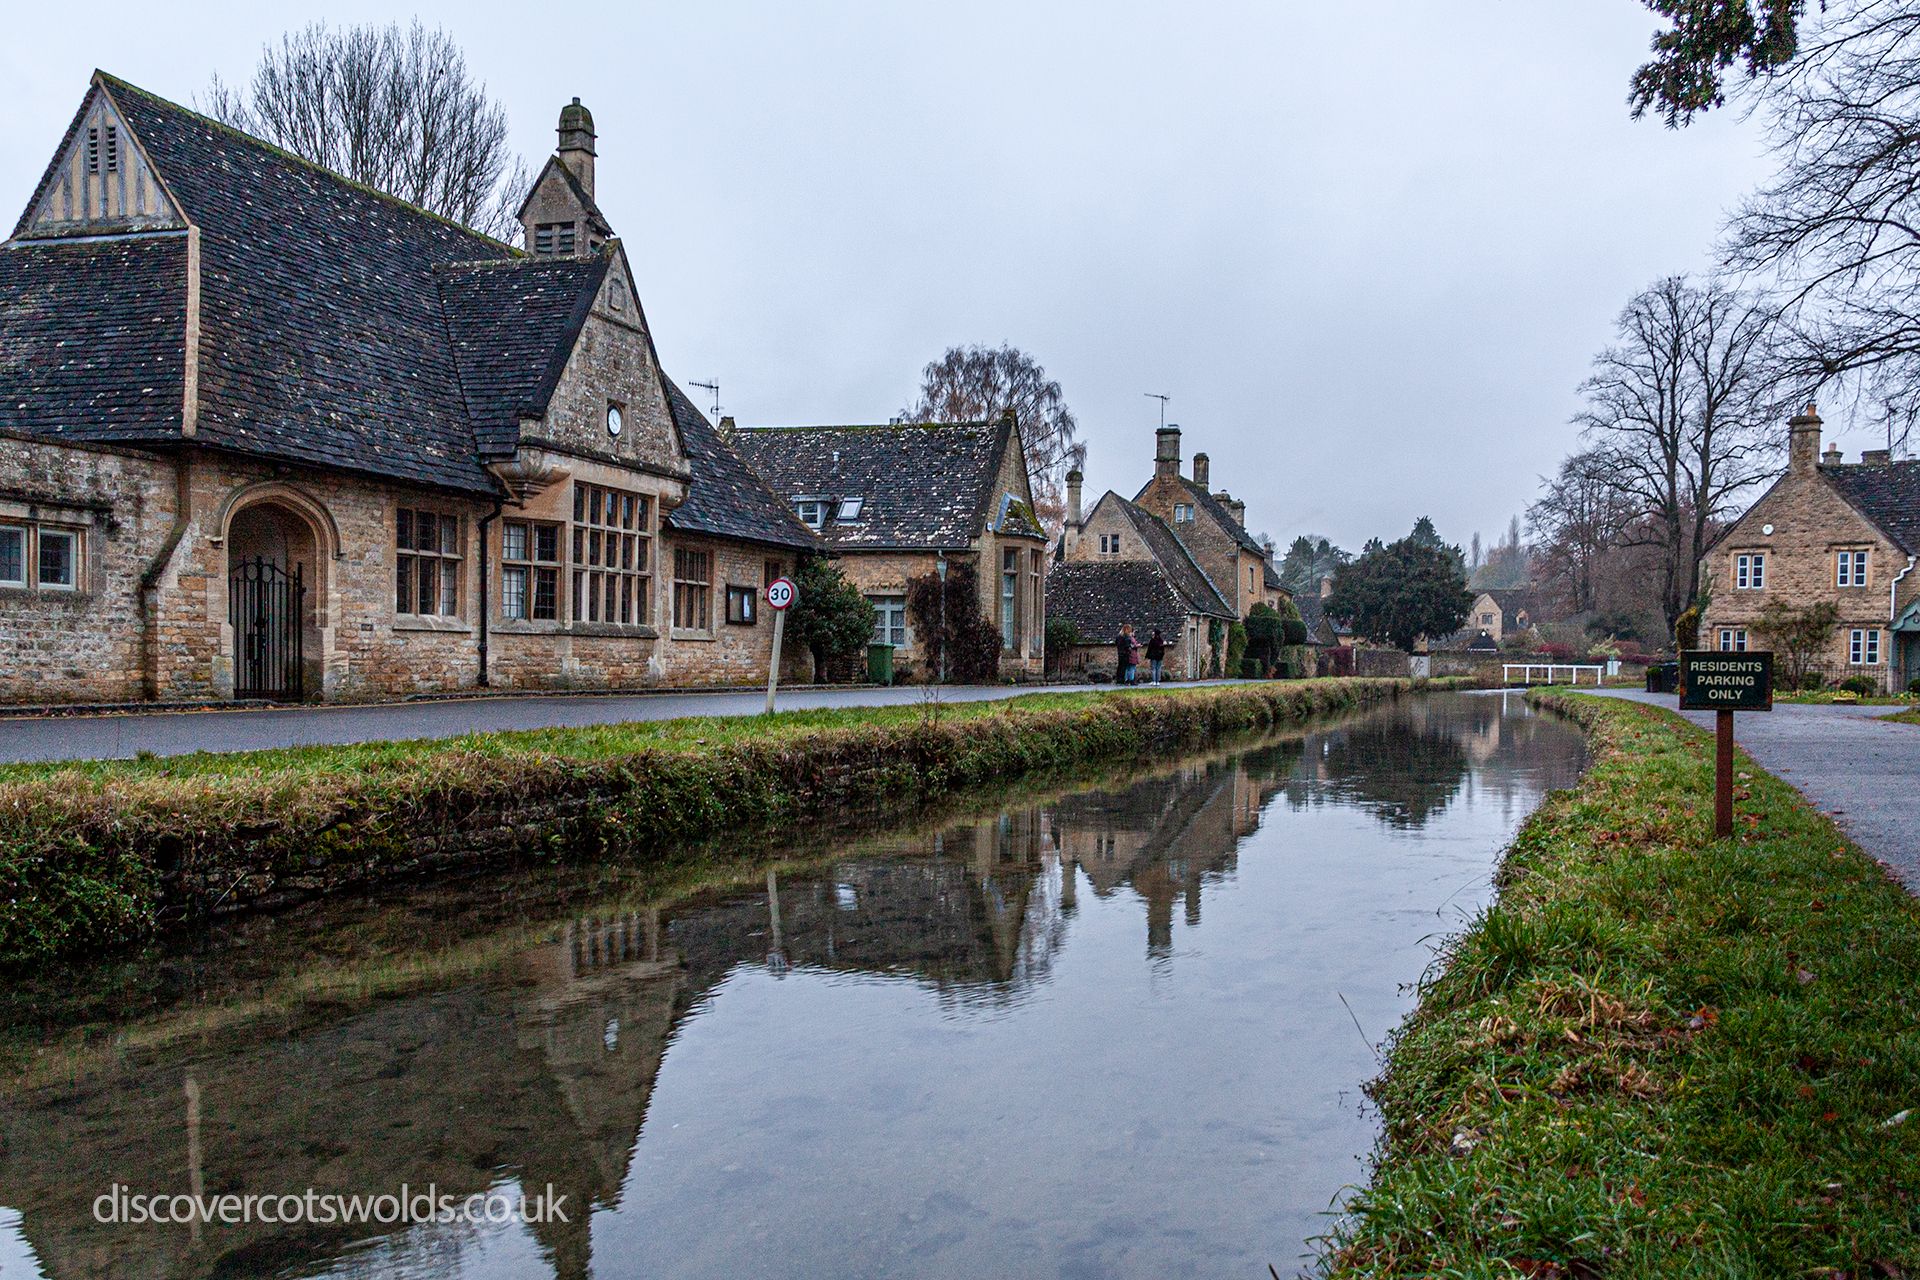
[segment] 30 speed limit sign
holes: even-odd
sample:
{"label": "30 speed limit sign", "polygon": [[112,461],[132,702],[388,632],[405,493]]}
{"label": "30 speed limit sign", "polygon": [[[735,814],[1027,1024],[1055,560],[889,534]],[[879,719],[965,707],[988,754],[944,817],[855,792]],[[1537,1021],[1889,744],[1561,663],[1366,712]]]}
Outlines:
{"label": "30 speed limit sign", "polygon": [[784,611],[793,604],[796,592],[794,582],[782,576],[769,584],[766,589],[766,597],[769,607],[777,611]]}

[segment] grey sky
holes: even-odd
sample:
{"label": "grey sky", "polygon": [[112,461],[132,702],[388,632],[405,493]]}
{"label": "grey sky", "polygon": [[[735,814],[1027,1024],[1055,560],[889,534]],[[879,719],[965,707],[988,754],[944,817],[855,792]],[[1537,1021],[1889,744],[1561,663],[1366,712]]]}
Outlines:
{"label": "grey sky", "polygon": [[[634,4],[594,12],[473,1],[419,6],[423,20],[449,28],[513,118],[517,144],[534,162],[550,151],[558,106],[576,94],[593,110],[600,133],[599,202],[628,245],[665,364],[683,382],[719,377],[725,408],[744,422],[883,421],[910,399],[921,366],[951,342],[1008,340],[1033,352],[1062,384],[1090,445],[1089,492],[1135,489],[1149,469],[1157,407],[1142,392],[1168,392],[1188,450],[1210,452],[1215,480],[1249,501],[1249,524],[1283,540],[1311,528],[1352,546],[1430,513],[1449,540],[1497,535],[1571,443],[1575,388],[1624,300],[1658,275],[1705,266],[1722,213],[1767,173],[1755,126],[1726,112],[1680,133],[1627,119],[1624,90],[1655,23],[1638,0],[1399,0],[1387,6],[1269,4]],[[10,220],[25,202],[97,65],[163,95],[190,102],[214,72],[244,80],[263,42],[323,11],[313,4],[130,5],[107,1],[74,15],[46,4],[14,14],[0,60],[0,202]],[[358,3],[325,7],[334,22],[408,17],[415,11]]]}

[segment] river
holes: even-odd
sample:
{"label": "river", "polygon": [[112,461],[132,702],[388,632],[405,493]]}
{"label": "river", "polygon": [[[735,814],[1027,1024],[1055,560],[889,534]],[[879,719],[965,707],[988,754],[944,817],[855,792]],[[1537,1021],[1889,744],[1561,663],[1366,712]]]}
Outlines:
{"label": "river", "polygon": [[[1378,1127],[1362,1091],[1438,940],[1487,902],[1496,855],[1548,789],[1572,784],[1584,760],[1578,732],[1509,695],[1442,694],[1409,700],[1278,738],[867,834],[802,839],[751,862],[711,860],[677,878],[611,866],[555,868],[389,892],[231,923],[203,947],[104,966],[78,990],[13,997],[0,1101],[0,1280],[239,1276],[517,1280],[527,1277],[1262,1277],[1307,1269],[1346,1187],[1363,1180]],[[138,1196],[399,1195],[402,1186],[471,1204],[480,1222],[114,1224]],[[521,1195],[552,1189],[560,1214],[500,1221]],[[269,1217],[327,1211],[274,1200]]]}

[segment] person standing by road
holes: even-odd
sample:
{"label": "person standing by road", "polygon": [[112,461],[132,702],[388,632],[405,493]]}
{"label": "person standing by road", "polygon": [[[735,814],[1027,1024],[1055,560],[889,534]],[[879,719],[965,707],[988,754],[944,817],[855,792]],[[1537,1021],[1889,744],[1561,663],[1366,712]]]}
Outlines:
{"label": "person standing by road", "polygon": [[1133,685],[1137,674],[1138,646],[1134,636],[1134,630],[1131,623],[1124,623],[1115,641],[1116,651],[1116,683]]}
{"label": "person standing by road", "polygon": [[1164,661],[1167,645],[1161,630],[1156,626],[1152,631],[1145,647],[1145,655],[1150,665],[1152,683],[1157,685],[1162,682],[1164,670]]}

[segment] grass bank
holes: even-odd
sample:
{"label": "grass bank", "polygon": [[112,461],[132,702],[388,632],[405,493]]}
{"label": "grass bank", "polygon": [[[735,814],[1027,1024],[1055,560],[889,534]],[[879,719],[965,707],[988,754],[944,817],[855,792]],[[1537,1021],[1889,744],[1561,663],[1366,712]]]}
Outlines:
{"label": "grass bank", "polygon": [[1332,1274],[1348,1277],[1920,1276],[1920,906],[1789,787],[1739,758],[1736,837],[1711,839],[1712,742],[1671,712],[1638,704],[1552,694],[1548,700],[1589,727],[1594,762],[1578,788],[1553,796],[1523,828],[1499,872],[1499,901],[1445,947],[1373,1090],[1387,1126],[1378,1168],[1331,1244]]}
{"label": "grass bank", "polygon": [[1403,680],[1324,680],[1199,689],[1039,695],[1006,701],[791,713],[771,718],[714,718],[469,736],[453,739],[51,766],[29,765],[0,769],[0,970],[110,951],[221,912],[273,904],[407,876],[507,862],[587,856],[646,857],[674,841],[823,819],[901,813],[971,787],[1003,783],[1050,769],[1187,752],[1221,739],[1396,697],[1411,686]]}

